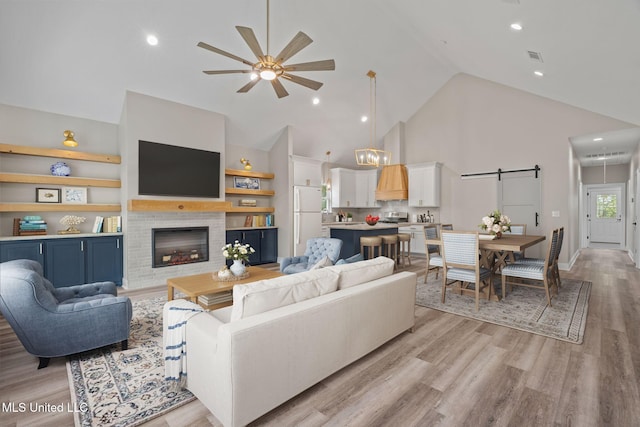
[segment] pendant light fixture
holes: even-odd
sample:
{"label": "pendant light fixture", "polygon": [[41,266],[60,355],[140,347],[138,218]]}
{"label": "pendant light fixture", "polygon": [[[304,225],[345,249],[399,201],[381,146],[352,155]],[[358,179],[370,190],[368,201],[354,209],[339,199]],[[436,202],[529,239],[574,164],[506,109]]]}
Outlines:
{"label": "pendant light fixture", "polygon": [[376,73],[371,70],[366,74],[370,79],[370,144],[369,148],[356,149],[355,151],[356,161],[359,166],[372,166],[377,167],[381,165],[391,165],[391,152],[374,148],[374,144],[376,139]]}

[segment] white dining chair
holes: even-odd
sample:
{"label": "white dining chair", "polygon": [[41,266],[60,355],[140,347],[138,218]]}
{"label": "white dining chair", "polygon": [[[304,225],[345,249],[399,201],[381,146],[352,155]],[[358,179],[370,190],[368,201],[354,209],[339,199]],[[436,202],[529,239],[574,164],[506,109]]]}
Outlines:
{"label": "white dining chair", "polygon": [[480,266],[479,253],[478,232],[456,232],[443,230],[441,234],[442,246],[443,272],[442,295],[442,303],[445,303],[446,291],[446,287],[456,282],[461,282],[460,287],[465,283],[474,283],[475,303],[476,312],[479,310],[479,297],[481,288],[489,286],[488,298],[491,298],[492,290],[492,274],[490,270]]}
{"label": "white dining chair", "polygon": [[546,293],[547,303],[551,308],[551,294],[550,290],[555,284],[555,277],[554,268],[555,256],[558,245],[559,229],[554,229],[550,234],[549,242],[545,257],[542,263],[529,259],[529,262],[517,262],[509,264],[502,268],[502,298],[506,298],[506,285],[513,285],[544,289]]}

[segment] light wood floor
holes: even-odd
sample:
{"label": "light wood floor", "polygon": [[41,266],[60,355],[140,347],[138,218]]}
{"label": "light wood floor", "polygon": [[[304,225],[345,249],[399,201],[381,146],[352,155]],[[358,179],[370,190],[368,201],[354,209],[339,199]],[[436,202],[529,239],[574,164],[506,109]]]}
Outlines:
{"label": "light wood floor", "polygon": [[[252,425],[293,426],[436,426],[607,426],[628,427],[640,425],[640,274],[623,251],[589,249],[582,252],[571,272],[562,272],[562,276],[593,281],[584,345],[577,345],[464,318],[416,306],[417,327],[415,333],[405,333],[260,418]],[[0,402],[66,404],[71,400],[64,358],[53,359],[48,368],[37,371],[37,360],[26,353],[4,320],[0,318]],[[150,426],[201,426],[220,425],[213,415],[196,400],[146,424]],[[3,409],[0,413],[0,426],[73,426],[72,413],[13,413]],[[127,293],[133,298],[164,294],[165,287]],[[413,271],[425,265],[414,260]]]}

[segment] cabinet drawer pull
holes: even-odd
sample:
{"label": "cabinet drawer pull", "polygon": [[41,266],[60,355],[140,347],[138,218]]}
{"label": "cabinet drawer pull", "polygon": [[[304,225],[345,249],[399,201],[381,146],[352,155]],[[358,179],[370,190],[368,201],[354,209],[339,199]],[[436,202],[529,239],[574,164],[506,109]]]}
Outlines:
{"label": "cabinet drawer pull", "polygon": [[120,239],[116,239],[116,248],[119,249],[120,247]]}
{"label": "cabinet drawer pull", "polygon": [[42,255],[43,253],[43,243],[40,243],[39,246],[39,254]]}
{"label": "cabinet drawer pull", "polygon": [[79,242],[81,243],[81,251],[84,251],[84,241]]}

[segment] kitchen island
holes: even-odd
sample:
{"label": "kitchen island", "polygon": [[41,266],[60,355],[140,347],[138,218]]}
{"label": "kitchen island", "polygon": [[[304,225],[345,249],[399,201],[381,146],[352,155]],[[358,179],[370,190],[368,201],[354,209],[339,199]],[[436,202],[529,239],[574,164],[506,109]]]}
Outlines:
{"label": "kitchen island", "polygon": [[339,258],[344,259],[348,258],[356,254],[360,253],[360,237],[365,236],[374,236],[396,234],[398,233],[398,224],[390,223],[378,223],[373,226],[366,224],[360,224],[346,225],[349,223],[344,223],[344,225],[330,225],[330,237],[342,240],[343,242]]}

